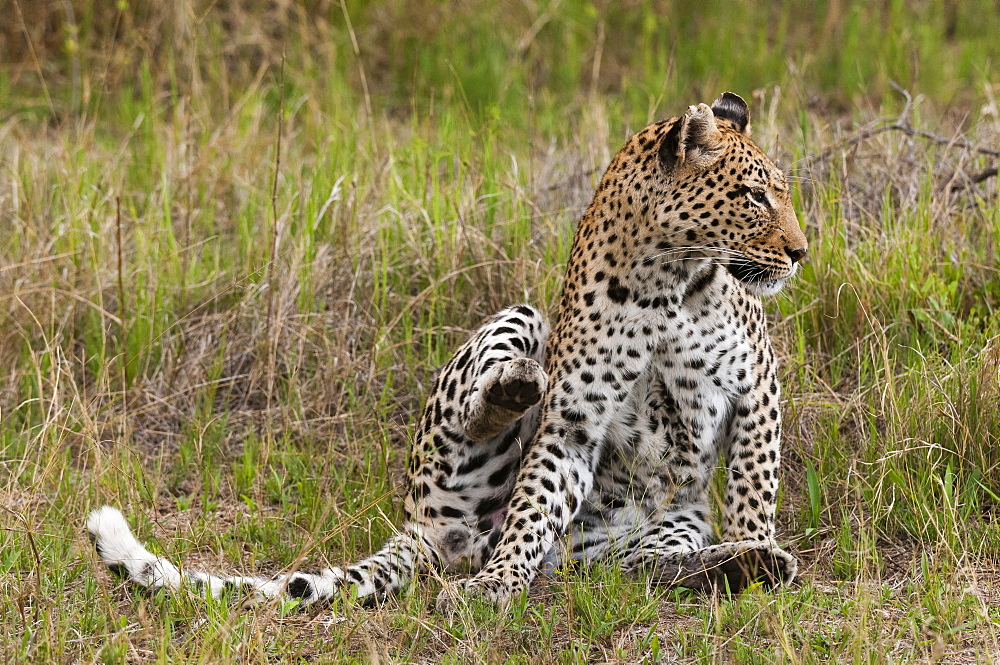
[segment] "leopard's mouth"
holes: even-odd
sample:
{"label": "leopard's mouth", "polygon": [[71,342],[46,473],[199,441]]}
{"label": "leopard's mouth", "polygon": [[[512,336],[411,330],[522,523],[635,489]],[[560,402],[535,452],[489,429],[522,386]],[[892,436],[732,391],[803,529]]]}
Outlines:
{"label": "leopard's mouth", "polygon": [[783,287],[787,280],[795,274],[798,265],[794,263],[788,271],[777,271],[770,267],[761,266],[749,259],[743,259],[730,259],[725,266],[731,275],[745,285],[752,292],[763,296],[775,294]]}

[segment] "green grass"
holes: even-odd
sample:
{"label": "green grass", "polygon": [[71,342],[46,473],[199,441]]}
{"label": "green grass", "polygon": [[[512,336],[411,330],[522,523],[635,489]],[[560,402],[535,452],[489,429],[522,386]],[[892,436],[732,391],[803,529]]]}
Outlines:
{"label": "green grass", "polygon": [[[0,78],[0,270],[0,448],[0,652],[13,662],[691,662],[990,662],[998,651],[1000,375],[1000,216],[996,176],[971,185],[964,178],[996,163],[996,157],[892,131],[851,143],[856,128],[899,116],[907,105],[890,80],[914,94],[908,120],[922,130],[997,151],[997,14],[992,3],[635,3],[612,11],[570,1],[495,7],[490,3],[218,3],[165,13],[151,5],[20,3],[35,58],[17,21],[0,27],[12,62]],[[607,567],[563,573],[538,585],[506,614],[475,603],[450,622],[430,609],[439,583],[430,578],[376,611],[342,600],[314,613],[270,605],[246,611],[196,597],[151,595],[120,585],[98,567],[82,527],[87,511],[106,502],[121,506],[152,550],[193,567],[272,573],[296,564],[340,565],[376,550],[399,520],[407,443],[434,370],[484,316],[520,300],[554,312],[574,227],[603,168],[629,132],[728,88],[751,98],[757,141],[796,176],[796,205],[812,245],[802,278],[769,303],[771,334],[783,362],[785,434],[779,536],[802,560],[802,584],[775,594],[753,589],[736,598],[654,588]]]}

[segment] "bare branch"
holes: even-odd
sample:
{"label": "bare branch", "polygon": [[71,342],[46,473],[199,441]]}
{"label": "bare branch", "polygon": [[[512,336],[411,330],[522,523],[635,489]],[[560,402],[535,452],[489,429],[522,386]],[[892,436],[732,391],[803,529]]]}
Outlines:
{"label": "bare branch", "polygon": [[952,185],[951,191],[959,191],[965,188],[969,185],[979,184],[989,179],[998,175],[998,168],[1000,164],[993,164],[995,165],[970,174],[963,172],[956,172],[952,177],[953,179],[958,177],[963,181]]}
{"label": "bare branch", "polygon": [[952,148],[959,148],[985,155],[1000,157],[1000,150],[979,147],[957,137],[950,138],[945,136],[917,129],[907,124],[894,123],[862,130],[824,149],[812,156],[806,157],[802,161],[807,165],[824,160],[837,151],[851,147],[885,133],[895,131],[900,132],[908,136],[923,138],[932,142]]}

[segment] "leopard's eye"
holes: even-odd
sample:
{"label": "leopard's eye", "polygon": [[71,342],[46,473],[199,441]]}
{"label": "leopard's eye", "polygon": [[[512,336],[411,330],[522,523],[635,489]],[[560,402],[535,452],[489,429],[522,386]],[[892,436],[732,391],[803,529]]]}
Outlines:
{"label": "leopard's eye", "polygon": [[763,189],[752,189],[747,193],[753,202],[764,207],[770,207],[770,203],[767,197],[766,191]]}

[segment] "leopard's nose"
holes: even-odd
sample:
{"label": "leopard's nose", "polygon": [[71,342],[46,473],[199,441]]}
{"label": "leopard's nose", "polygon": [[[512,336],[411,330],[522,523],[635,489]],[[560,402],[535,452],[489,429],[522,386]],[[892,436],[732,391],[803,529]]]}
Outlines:
{"label": "leopard's nose", "polygon": [[794,248],[790,247],[786,247],[785,250],[790,259],[792,263],[796,263],[806,256],[807,252],[807,247],[800,247]]}

